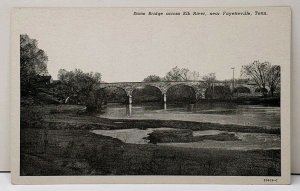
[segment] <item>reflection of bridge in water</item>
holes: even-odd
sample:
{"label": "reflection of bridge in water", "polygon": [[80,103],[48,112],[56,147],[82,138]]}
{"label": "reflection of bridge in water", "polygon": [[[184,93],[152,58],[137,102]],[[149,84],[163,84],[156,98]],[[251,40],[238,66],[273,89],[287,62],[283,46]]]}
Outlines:
{"label": "reflection of bridge in water", "polygon": [[210,89],[212,93],[212,97],[214,97],[214,89],[217,87],[226,87],[230,88],[231,92],[238,88],[241,88],[249,90],[247,91],[249,95],[254,95],[258,93],[256,93],[257,85],[253,84],[245,83],[234,84],[234,89],[232,83],[228,82],[214,82],[210,83],[203,81],[163,81],[161,82],[128,82],[106,83],[101,83],[99,89],[110,88],[110,87],[115,88],[119,88],[125,91],[126,94],[128,98],[128,103],[131,104],[132,102],[133,91],[137,89],[143,88],[147,86],[155,87],[155,88],[159,89],[163,97],[163,102],[166,103],[167,101],[167,93],[170,89],[171,87],[178,86],[185,86],[190,87],[193,91],[195,95],[196,100],[203,99],[207,98],[205,97],[205,92],[209,91]]}
{"label": "reflection of bridge in water", "polygon": [[[126,116],[128,117],[132,116],[132,112],[133,108],[132,104],[127,104],[126,107]],[[160,107],[161,111],[163,108],[163,110],[167,110],[167,103],[165,102],[161,105],[161,109]],[[192,110],[193,108],[192,107],[188,108]],[[192,105],[194,106],[194,104],[189,104]]]}

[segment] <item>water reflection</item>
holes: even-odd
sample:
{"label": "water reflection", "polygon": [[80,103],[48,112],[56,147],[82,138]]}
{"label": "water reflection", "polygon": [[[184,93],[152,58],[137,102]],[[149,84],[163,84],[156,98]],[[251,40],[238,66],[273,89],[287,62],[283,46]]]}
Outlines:
{"label": "water reflection", "polygon": [[187,111],[191,112],[192,111],[194,110],[194,105],[196,104],[191,104],[187,105]]}
{"label": "water reflection", "polygon": [[126,116],[129,117],[132,115],[132,104],[128,104],[126,107]]}
{"label": "water reflection", "polygon": [[226,124],[231,124],[262,126],[273,128],[280,128],[280,107],[274,107],[259,105],[241,105],[230,103],[210,103],[188,104],[180,103],[174,104],[166,103],[168,104],[156,103],[144,103],[140,104],[132,104],[128,105],[120,104],[108,104],[104,111],[105,113],[100,115],[102,117],[118,119],[116,118],[147,119],[177,120],[202,122],[206,122]]}

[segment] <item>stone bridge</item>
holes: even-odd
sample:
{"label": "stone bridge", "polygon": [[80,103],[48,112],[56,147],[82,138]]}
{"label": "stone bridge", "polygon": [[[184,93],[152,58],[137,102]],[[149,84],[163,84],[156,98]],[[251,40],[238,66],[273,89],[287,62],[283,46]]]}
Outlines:
{"label": "stone bridge", "polygon": [[127,96],[128,96],[128,103],[130,104],[132,103],[132,99],[133,91],[137,89],[142,88],[146,86],[150,86],[159,89],[163,97],[163,102],[166,103],[167,101],[167,93],[170,88],[176,86],[188,86],[194,91],[196,100],[203,99],[205,99],[205,93],[208,88],[211,88],[213,93],[214,87],[219,86],[229,86],[231,90],[241,87],[249,89],[249,94],[254,95],[255,93],[255,89],[258,87],[254,84],[235,84],[233,89],[233,87],[232,83],[224,82],[216,82],[210,83],[203,81],[163,81],[161,82],[128,82],[106,83],[101,83],[99,87],[99,89],[109,88],[110,87],[119,88],[125,91]]}

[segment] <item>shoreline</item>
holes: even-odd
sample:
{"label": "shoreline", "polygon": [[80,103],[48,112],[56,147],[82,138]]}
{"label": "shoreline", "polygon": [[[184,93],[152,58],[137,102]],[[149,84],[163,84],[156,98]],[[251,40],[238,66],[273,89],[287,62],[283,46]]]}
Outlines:
{"label": "shoreline", "polygon": [[[269,128],[257,126],[246,126],[231,124],[226,124],[203,122],[199,122],[176,120],[163,120],[141,119],[127,119],[119,118],[113,119],[97,117],[102,122],[66,122],[63,120],[46,120],[45,122],[49,129],[53,129],[86,130],[109,129],[113,130],[114,129],[130,129],[135,128],[139,129],[156,128],[166,127],[173,128],[190,129],[194,131],[205,130],[219,130],[231,132],[256,133],[280,134],[280,128]],[[61,127],[54,127],[58,125]]]}
{"label": "shoreline", "polygon": [[[194,131],[199,130],[219,130],[231,132],[257,133],[280,134],[280,128],[273,128],[258,126],[251,126],[231,124],[225,124],[206,122],[201,122],[177,120],[149,119],[127,119],[123,118],[113,119],[99,116],[99,114],[88,114],[82,111],[85,106],[73,105],[43,105],[45,106],[21,107],[21,127],[29,127],[53,129],[93,130],[98,129],[123,129],[136,128],[140,129],[165,127],[185,129],[190,129]],[[38,121],[38,125],[33,122],[38,120],[42,120]]]}

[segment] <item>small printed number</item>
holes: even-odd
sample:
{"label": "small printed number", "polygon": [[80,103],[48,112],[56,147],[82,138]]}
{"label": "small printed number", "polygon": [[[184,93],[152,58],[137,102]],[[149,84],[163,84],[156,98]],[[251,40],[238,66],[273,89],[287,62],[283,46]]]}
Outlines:
{"label": "small printed number", "polygon": [[277,179],[264,179],[264,182],[277,182],[279,180]]}

